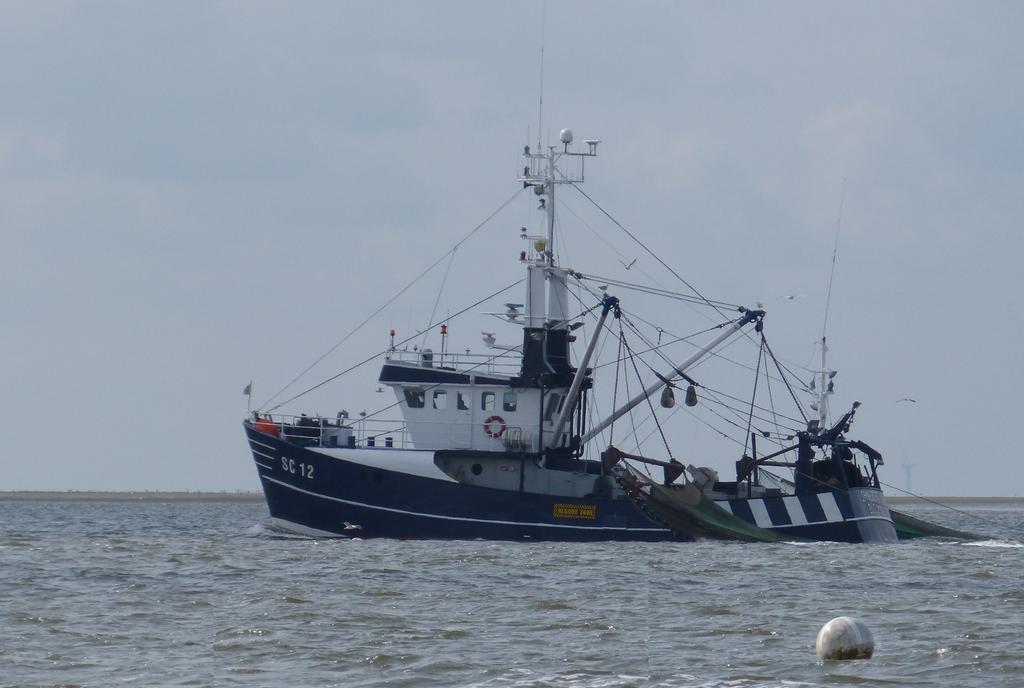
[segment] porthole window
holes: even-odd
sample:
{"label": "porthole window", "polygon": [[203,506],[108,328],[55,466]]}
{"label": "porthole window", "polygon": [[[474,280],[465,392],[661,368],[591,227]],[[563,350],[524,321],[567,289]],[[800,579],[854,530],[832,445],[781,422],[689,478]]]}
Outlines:
{"label": "porthole window", "polygon": [[496,396],[494,392],[483,392],[481,395],[481,410],[490,411],[495,409],[496,400]]}
{"label": "porthole window", "polygon": [[403,388],[405,400],[409,408],[423,408],[425,405],[425,395],[424,390],[417,388]]}
{"label": "porthole window", "polygon": [[447,394],[445,390],[435,390],[433,393],[433,408],[437,410],[443,410],[447,408]]}
{"label": "porthole window", "polygon": [[513,390],[504,392],[503,397],[503,410],[507,412],[512,412],[516,411],[517,405],[517,393]]}
{"label": "porthole window", "polygon": [[471,472],[475,475],[480,475],[482,472],[482,465],[478,463],[474,463],[471,468]]}

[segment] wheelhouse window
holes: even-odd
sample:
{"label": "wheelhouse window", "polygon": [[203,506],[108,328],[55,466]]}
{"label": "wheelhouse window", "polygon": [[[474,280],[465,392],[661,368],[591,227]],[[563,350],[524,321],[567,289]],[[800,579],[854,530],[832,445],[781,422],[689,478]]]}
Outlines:
{"label": "wheelhouse window", "polygon": [[457,409],[460,410],[465,411],[469,410],[471,401],[471,396],[469,393],[457,392]]}
{"label": "wheelhouse window", "polygon": [[553,420],[554,414],[559,410],[561,399],[560,395],[556,393],[551,393],[548,397],[546,402],[544,416],[545,420],[549,421]]}
{"label": "wheelhouse window", "polygon": [[481,410],[488,411],[495,409],[496,401],[496,394],[493,392],[483,392],[481,395]]}
{"label": "wheelhouse window", "polygon": [[510,390],[503,393],[503,410],[507,412],[512,412],[516,411],[517,405],[517,394],[514,390]]}
{"label": "wheelhouse window", "polygon": [[445,390],[435,390],[433,393],[433,408],[437,410],[443,410],[447,408],[447,394]]}
{"label": "wheelhouse window", "polygon": [[423,408],[425,405],[425,394],[423,389],[415,388],[403,388],[405,400],[409,408]]}

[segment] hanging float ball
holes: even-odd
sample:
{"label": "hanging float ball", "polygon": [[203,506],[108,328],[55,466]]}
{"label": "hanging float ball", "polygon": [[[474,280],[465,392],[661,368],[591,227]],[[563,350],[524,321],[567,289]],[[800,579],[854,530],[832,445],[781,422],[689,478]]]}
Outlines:
{"label": "hanging float ball", "polygon": [[872,657],[874,650],[874,640],[870,631],[864,623],[855,618],[843,616],[832,619],[822,627],[817,636],[816,649],[818,657],[823,660],[868,659]]}

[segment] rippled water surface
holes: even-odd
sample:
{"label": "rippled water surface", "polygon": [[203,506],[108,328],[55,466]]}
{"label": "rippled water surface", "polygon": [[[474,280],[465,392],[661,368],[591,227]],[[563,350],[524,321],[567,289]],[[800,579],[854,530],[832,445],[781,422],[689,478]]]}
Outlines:
{"label": "rippled water surface", "polygon": [[[789,686],[793,685],[1024,686],[1024,550],[1020,543],[1024,510],[1012,507],[969,508],[965,514],[927,507],[907,511],[991,536],[983,542],[919,541],[887,546],[824,544],[578,544],[313,540],[281,536],[265,528],[266,508],[256,503],[0,502],[0,685],[289,686]],[[872,629],[878,646],[872,661],[818,663],[813,646],[820,626],[837,615],[858,615]]]}

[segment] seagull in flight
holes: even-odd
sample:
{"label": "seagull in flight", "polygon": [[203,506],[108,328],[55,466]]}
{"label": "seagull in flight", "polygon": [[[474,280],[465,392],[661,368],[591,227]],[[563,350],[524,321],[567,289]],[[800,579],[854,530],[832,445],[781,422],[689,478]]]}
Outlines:
{"label": "seagull in flight", "polygon": [[637,258],[635,258],[627,264],[625,261],[620,261],[624,266],[626,270],[630,270],[633,265],[637,262]]}
{"label": "seagull in flight", "polygon": [[906,397],[904,398],[898,399],[896,403],[904,402],[917,403],[915,399]]}

